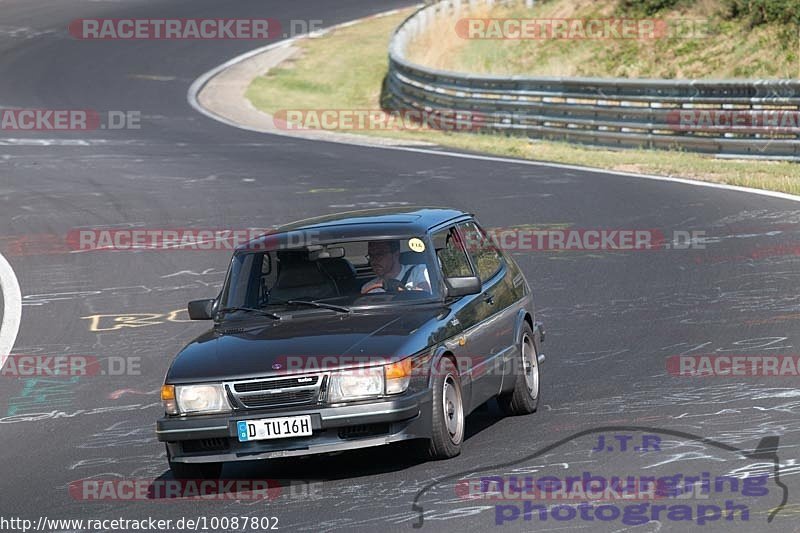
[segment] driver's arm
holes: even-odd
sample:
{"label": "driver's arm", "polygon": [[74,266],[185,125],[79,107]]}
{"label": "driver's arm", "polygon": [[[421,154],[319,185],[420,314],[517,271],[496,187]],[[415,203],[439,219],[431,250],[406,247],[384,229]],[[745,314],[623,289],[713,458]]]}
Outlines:
{"label": "driver's arm", "polygon": [[361,290],[361,294],[366,294],[377,289],[383,289],[383,280],[380,278],[376,278],[376,279],[366,283],[362,286]]}
{"label": "driver's arm", "polygon": [[427,266],[423,265],[419,272],[415,272],[411,279],[412,287],[407,290],[421,291],[432,292],[431,287],[429,275],[428,271]]}

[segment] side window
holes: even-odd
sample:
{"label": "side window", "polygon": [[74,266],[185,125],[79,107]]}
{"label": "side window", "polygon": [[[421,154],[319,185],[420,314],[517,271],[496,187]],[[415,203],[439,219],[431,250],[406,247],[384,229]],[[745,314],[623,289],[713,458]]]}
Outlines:
{"label": "side window", "polygon": [[466,247],[474,264],[478,270],[478,274],[482,282],[484,282],[492,277],[500,270],[502,263],[502,259],[499,253],[491,241],[481,229],[474,222],[468,222],[459,225],[460,230],[464,236]]}
{"label": "side window", "polygon": [[458,277],[470,277],[474,275],[471,267],[460,235],[453,227],[433,234],[432,237],[437,257],[441,266],[443,277],[447,278]]}

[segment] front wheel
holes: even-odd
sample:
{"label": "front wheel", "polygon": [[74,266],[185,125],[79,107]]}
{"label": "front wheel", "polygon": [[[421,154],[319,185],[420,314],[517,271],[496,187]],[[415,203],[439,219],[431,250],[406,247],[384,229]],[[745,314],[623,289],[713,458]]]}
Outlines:
{"label": "front wheel", "polygon": [[533,340],[533,334],[530,326],[526,323],[523,330],[519,349],[521,366],[515,367],[515,385],[513,390],[498,396],[498,404],[507,415],[522,415],[534,413],[537,409],[540,393],[540,378],[538,358]]}
{"label": "front wheel", "polygon": [[428,447],[428,457],[435,459],[445,459],[459,455],[464,435],[465,420],[463,398],[460,380],[456,367],[450,359],[444,357],[434,370],[432,412],[432,435]]}

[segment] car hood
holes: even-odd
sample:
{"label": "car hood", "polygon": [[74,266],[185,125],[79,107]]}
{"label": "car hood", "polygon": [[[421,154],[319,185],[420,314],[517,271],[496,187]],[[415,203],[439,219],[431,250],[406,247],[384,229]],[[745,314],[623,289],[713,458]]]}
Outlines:
{"label": "car hood", "polygon": [[376,363],[393,361],[417,352],[428,346],[434,324],[443,309],[434,307],[423,310],[407,310],[389,312],[353,313],[349,315],[334,314],[329,311],[296,314],[292,318],[274,321],[260,317],[225,321],[188,344],[176,357],[167,374],[167,383],[186,383],[254,378],[303,371],[314,371],[322,366],[327,369],[351,366],[367,359]]}

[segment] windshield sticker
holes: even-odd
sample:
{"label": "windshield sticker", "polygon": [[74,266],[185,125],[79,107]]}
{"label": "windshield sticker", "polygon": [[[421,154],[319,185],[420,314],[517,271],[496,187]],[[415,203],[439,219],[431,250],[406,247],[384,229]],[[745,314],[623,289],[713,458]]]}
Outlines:
{"label": "windshield sticker", "polygon": [[420,253],[425,251],[425,244],[421,239],[417,238],[413,238],[408,241],[408,245],[411,251],[415,252]]}

